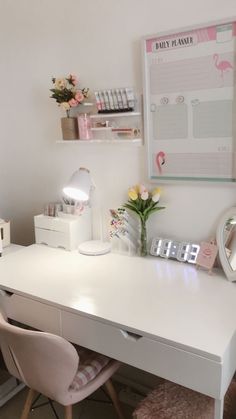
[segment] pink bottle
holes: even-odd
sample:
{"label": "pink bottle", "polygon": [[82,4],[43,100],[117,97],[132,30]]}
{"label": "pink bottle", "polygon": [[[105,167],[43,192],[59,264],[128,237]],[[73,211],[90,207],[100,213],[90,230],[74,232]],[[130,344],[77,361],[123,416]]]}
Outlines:
{"label": "pink bottle", "polygon": [[79,138],[82,140],[88,140],[92,139],[91,122],[90,116],[85,113],[86,114],[79,114],[78,119],[79,134]]}

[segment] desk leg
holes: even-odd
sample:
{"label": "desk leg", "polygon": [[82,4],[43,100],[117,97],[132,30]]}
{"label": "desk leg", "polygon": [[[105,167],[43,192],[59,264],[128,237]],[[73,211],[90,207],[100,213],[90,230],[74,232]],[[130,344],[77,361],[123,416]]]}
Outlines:
{"label": "desk leg", "polygon": [[224,398],[222,399],[215,399],[215,408],[214,419],[223,419],[224,402]]}

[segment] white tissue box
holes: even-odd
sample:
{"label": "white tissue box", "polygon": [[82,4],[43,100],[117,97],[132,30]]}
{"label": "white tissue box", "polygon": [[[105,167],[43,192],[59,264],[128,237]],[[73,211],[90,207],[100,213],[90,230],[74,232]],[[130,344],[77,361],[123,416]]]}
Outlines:
{"label": "white tissue box", "polygon": [[6,222],[8,221],[1,220],[0,223],[0,233],[1,233],[0,237],[2,237],[2,242],[3,248],[9,246],[10,244],[10,221]]}
{"label": "white tissue box", "polygon": [[63,214],[63,217],[52,217],[41,214],[34,217],[35,233],[35,239],[37,244],[44,244],[52,247],[56,247],[63,248],[67,250],[75,250],[78,246],[81,243],[88,240],[91,240],[91,210],[88,208],[79,216]]}

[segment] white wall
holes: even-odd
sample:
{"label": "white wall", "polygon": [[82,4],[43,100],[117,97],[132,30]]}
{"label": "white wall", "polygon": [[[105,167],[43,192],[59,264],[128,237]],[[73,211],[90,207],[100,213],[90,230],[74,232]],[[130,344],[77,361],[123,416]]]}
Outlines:
{"label": "white wall", "polygon": [[[51,76],[62,76],[72,71],[80,76],[82,86],[87,86],[92,89],[133,85],[138,92],[142,92],[141,59],[141,37],[161,31],[235,15],[235,0],[180,0],[176,1],[144,0],[17,0],[0,0],[0,61],[1,86],[0,95],[1,110],[0,137],[0,217],[12,219],[12,241],[26,244],[33,241],[33,215],[41,212],[44,204],[59,199],[62,185],[74,170],[80,166],[89,167],[102,193],[105,208],[116,207],[125,202],[127,188],[141,180],[146,180],[146,164],[143,147],[92,145],[86,147],[55,143],[60,137],[60,112],[53,100],[48,98]],[[184,185],[165,185],[162,202],[168,209],[152,218],[152,236],[156,233],[181,239],[199,240],[213,234],[219,214],[235,202],[235,187],[231,185],[193,184]]]}

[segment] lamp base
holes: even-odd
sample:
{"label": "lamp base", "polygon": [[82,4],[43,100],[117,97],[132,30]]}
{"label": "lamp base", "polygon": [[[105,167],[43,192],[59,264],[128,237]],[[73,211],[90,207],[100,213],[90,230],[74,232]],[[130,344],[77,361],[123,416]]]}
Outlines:
{"label": "lamp base", "polygon": [[81,254],[94,256],[99,255],[103,255],[109,253],[111,250],[111,245],[109,242],[105,242],[98,240],[91,240],[93,241],[88,241],[84,242],[79,245],[78,250]]}

